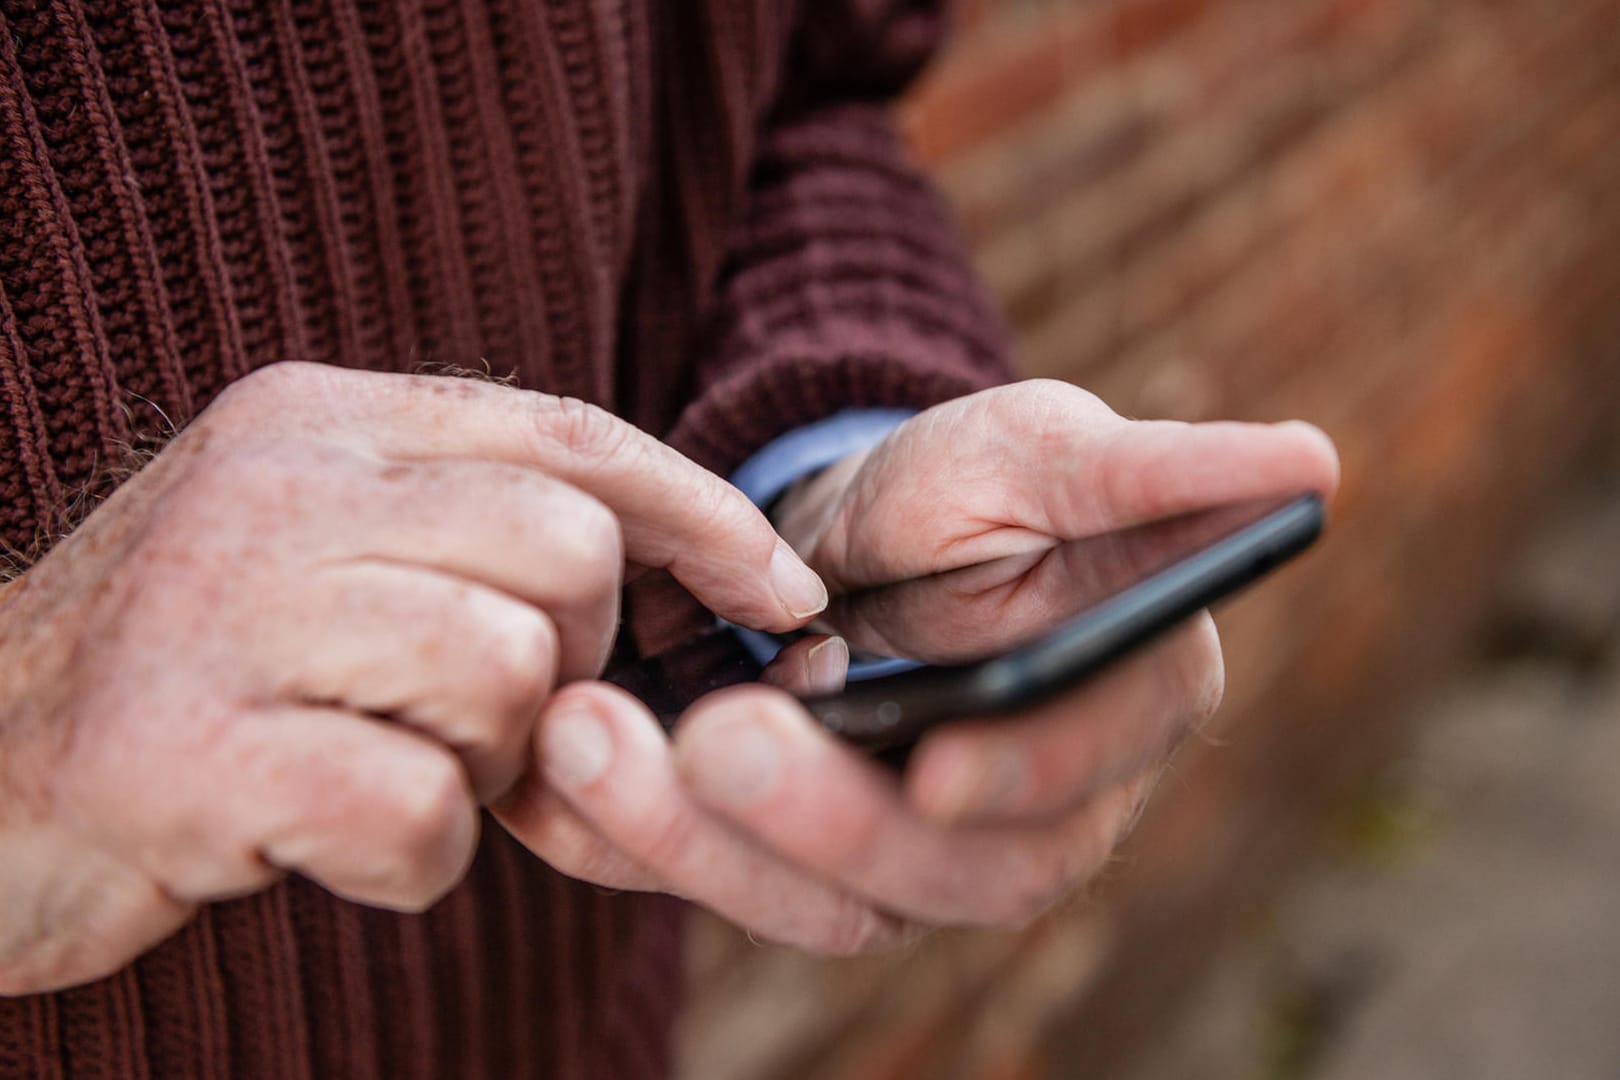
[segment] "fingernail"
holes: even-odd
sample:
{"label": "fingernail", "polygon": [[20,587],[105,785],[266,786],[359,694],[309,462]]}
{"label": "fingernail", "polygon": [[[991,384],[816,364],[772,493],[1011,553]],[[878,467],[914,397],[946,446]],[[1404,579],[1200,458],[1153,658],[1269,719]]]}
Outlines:
{"label": "fingernail", "polygon": [[1297,431],[1313,438],[1337,455],[1337,447],[1331,435],[1321,427],[1307,421],[1295,419],[1281,422],[1275,425],[1275,429]]}
{"label": "fingernail", "polygon": [[779,541],[770,563],[768,573],[779,600],[793,618],[807,618],[825,610],[829,599],[826,587],[819,577],[805,565],[786,543]]}
{"label": "fingernail", "polygon": [[575,701],[564,704],[543,721],[541,746],[546,774],[565,786],[578,787],[590,784],[604,774],[612,759],[613,743],[604,721],[594,708],[582,702]]}
{"label": "fingernail", "polygon": [[1027,773],[1021,755],[1003,749],[974,755],[963,755],[936,789],[937,794],[932,801],[935,816],[950,821],[1008,813],[1017,809],[1018,800],[1027,782]]}
{"label": "fingernail", "polygon": [[844,639],[835,636],[815,646],[807,655],[806,661],[811,693],[831,693],[842,689],[845,684],[849,667],[849,649]]}
{"label": "fingernail", "polygon": [[775,732],[758,722],[734,721],[708,732],[698,745],[694,746],[689,766],[689,773],[696,789],[705,797],[722,805],[743,808],[759,801],[774,787],[780,766],[779,741]]}
{"label": "fingernail", "polygon": [[1332,441],[1323,428],[1313,423],[1300,419],[1290,419],[1273,424],[1274,428],[1298,430],[1316,435]]}

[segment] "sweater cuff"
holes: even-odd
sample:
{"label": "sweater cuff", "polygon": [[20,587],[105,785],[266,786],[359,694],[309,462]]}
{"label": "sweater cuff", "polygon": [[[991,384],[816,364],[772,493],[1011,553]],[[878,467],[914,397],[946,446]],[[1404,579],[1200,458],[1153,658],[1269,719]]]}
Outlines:
{"label": "sweater cuff", "polygon": [[793,340],[780,340],[770,354],[712,384],[685,412],[666,441],[697,463],[721,475],[729,475],[760,448],[784,432],[813,424],[846,409],[926,408],[1006,381],[958,360],[941,343],[913,341],[906,346],[828,355],[825,347],[801,347]]}

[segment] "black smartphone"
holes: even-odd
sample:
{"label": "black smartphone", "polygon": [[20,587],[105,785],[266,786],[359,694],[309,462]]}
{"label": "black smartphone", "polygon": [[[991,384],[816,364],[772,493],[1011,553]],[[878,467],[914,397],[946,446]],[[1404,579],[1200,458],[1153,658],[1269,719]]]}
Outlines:
{"label": "black smartphone", "polygon": [[[927,730],[949,720],[1014,712],[1068,688],[1188,618],[1263,576],[1310,545],[1324,528],[1325,510],[1319,496],[1306,495],[1286,500],[1236,504],[1165,519],[838,597],[808,630],[787,638],[726,629],[609,676],[670,721],[696,697],[720,686],[761,679],[790,687],[828,729],[871,751],[889,751],[912,744]],[[831,634],[845,639],[852,662],[833,682],[813,685],[793,674],[806,669],[807,653]]]}

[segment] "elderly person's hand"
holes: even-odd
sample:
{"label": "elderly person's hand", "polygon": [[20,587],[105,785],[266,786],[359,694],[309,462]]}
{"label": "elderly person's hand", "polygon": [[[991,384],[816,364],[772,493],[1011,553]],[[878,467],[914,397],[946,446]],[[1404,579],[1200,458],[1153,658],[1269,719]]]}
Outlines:
{"label": "elderly person's hand", "polygon": [[458,882],[475,848],[479,803],[505,791],[528,765],[534,725],[556,682],[598,675],[616,634],[625,566],[664,568],[714,607],[750,624],[789,630],[824,607],[826,590],[736,489],[628,425],[585,404],[468,380],[365,373],[289,363],[241,380],[41,562],[0,592],[0,994],[51,990],[111,972],[179,926],[198,902],[256,891],[286,872],[301,872],[340,894],[376,906],[418,910]]}
{"label": "elderly person's hand", "polygon": [[[1223,668],[1214,626],[1206,614],[1087,684],[1018,717],[952,723],[922,740],[901,779],[819,728],[791,696],[764,686],[737,687],[700,700],[683,719],[671,744],[642,705],[611,686],[586,682],[564,689],[547,706],[537,746],[541,766],[498,807],[510,829],[563,870],[612,887],[665,890],[699,901],[766,938],[830,953],[856,953],[907,938],[916,928],[946,924],[1020,927],[1094,875],[1118,842],[1178,741],[1212,714],[1222,694]],[[1028,382],[956,400],[913,417],[869,453],[841,462],[804,487],[781,517],[783,533],[838,593],[1019,554],[1165,516],[1255,498],[1335,489],[1338,463],[1330,441],[1308,425],[1185,424],[1125,421],[1091,395],[1063,383]]]}

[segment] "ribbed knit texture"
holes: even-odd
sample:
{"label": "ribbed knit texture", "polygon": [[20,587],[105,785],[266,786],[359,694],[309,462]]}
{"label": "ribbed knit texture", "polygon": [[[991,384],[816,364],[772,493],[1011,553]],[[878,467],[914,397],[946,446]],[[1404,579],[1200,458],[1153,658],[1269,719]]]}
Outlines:
{"label": "ribbed knit texture", "polygon": [[[636,0],[0,0],[0,544],[37,557],[113,484],[131,448],[153,444],[197,414],[230,381],[263,364],[294,358],[389,371],[445,364],[513,375],[523,386],[600,401],[723,470],[783,429],[850,405],[929,404],[1003,377],[1001,338],[934,197],[903,161],[882,106],[933,50],[942,19],[931,3],[904,0],[712,0],[675,4]],[[557,876],[490,824],[469,880],[426,916],[401,916],[353,907],[300,880],[204,911],[191,926],[116,976],[69,992],[0,1001],[0,1076],[657,1076],[665,1071],[679,969],[676,904],[659,898],[610,896]]]}

